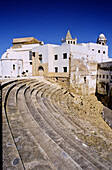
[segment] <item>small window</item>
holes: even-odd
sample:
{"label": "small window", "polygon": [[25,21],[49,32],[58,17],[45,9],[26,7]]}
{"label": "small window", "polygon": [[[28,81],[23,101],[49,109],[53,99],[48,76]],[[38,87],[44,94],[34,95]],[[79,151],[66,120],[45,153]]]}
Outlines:
{"label": "small window", "polygon": [[104,45],[104,43],[101,44]]}
{"label": "small window", "polygon": [[35,57],[35,52],[33,52],[33,56]]}
{"label": "small window", "polygon": [[105,51],[103,51],[103,54],[105,54]]}
{"label": "small window", "polygon": [[28,70],[25,71],[28,72]]}
{"label": "small window", "polygon": [[55,67],[55,72],[58,72],[58,67]]}
{"label": "small window", "polygon": [[112,76],[111,74],[111,78],[112,80]]}
{"label": "small window", "polygon": [[67,67],[63,67],[63,72],[67,72]]}
{"label": "small window", "polygon": [[99,75],[99,78],[101,78],[101,75]]}
{"label": "small window", "polygon": [[63,59],[67,59],[67,53],[63,53]]}
{"label": "small window", "polygon": [[75,44],[75,41],[72,43]]}
{"label": "small window", "polygon": [[57,60],[58,60],[58,55],[54,55],[54,59]]}
{"label": "small window", "polygon": [[30,62],[30,65],[32,65],[32,62]]}
{"label": "small window", "polygon": [[98,53],[100,53],[100,50],[98,50]]}
{"label": "small window", "polygon": [[103,75],[103,78],[105,78],[105,75]]}
{"label": "small window", "polygon": [[109,76],[107,74],[106,78],[108,79]]}
{"label": "small window", "polygon": [[13,63],[13,70],[15,70],[15,65]]}
{"label": "small window", "polygon": [[68,44],[70,44],[70,41],[68,41]]}
{"label": "small window", "polygon": [[29,51],[29,60],[32,60],[32,51]]}
{"label": "small window", "polygon": [[42,54],[40,54],[39,57],[39,62],[42,63]]}
{"label": "small window", "polygon": [[71,43],[72,45],[72,40]]}
{"label": "small window", "polygon": [[84,77],[84,83],[86,83],[86,77]]}
{"label": "small window", "polygon": [[91,50],[94,51],[94,49]]}

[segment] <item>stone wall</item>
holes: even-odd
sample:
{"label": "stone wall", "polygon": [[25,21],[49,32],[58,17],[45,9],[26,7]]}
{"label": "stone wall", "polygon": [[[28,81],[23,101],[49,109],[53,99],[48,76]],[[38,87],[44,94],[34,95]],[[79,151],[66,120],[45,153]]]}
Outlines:
{"label": "stone wall", "polygon": [[79,59],[71,58],[71,62],[70,77],[70,87],[71,91],[73,91],[74,92],[82,95],[95,94],[96,86],[96,80],[97,68],[97,64],[98,63],[87,60],[83,60],[85,61]]}
{"label": "stone wall", "polygon": [[[47,77],[48,75],[48,63],[40,63],[39,58],[38,52],[35,52],[35,56],[32,56],[32,75],[35,76],[43,76]],[[39,71],[39,67],[42,67],[43,69],[43,71]]]}
{"label": "stone wall", "polygon": [[85,61],[78,59],[70,58],[69,61],[69,72],[67,76],[67,78],[64,74],[64,73],[59,76],[58,74],[54,76],[54,74],[50,74],[50,76],[46,79],[48,80],[59,83],[60,85],[64,86],[67,90],[68,91],[72,92],[76,94],[83,95],[88,95],[95,94],[96,90],[96,80],[97,68],[97,64],[98,63],[87,60]]}

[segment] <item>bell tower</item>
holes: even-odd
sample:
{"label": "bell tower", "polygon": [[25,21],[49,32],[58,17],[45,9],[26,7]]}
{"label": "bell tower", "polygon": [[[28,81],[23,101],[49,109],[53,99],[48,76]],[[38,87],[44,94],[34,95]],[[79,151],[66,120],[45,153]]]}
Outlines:
{"label": "bell tower", "polygon": [[75,36],[75,40],[74,38],[73,40],[69,30],[68,31],[64,40],[62,37],[61,43],[71,44],[75,44],[73,45],[77,44],[77,38]]}

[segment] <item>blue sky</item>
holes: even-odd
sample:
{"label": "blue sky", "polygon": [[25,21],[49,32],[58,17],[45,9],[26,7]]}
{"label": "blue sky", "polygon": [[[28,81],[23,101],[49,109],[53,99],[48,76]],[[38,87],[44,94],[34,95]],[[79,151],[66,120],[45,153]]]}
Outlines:
{"label": "blue sky", "polygon": [[48,0],[18,0],[20,1],[12,0],[3,0],[0,4],[0,57],[6,50],[6,49],[11,47],[12,45],[13,38],[30,37],[34,37],[39,40],[45,43],[61,44],[61,39],[65,37],[68,30],[69,29],[73,38],[76,36],[79,43],[84,42],[96,42],[99,35],[101,32],[105,35],[107,39],[107,43],[109,47],[109,57],[112,57],[112,1],[110,0],[83,0],[71,1],[73,0],[64,1],[66,0],[56,0],[52,1]]}

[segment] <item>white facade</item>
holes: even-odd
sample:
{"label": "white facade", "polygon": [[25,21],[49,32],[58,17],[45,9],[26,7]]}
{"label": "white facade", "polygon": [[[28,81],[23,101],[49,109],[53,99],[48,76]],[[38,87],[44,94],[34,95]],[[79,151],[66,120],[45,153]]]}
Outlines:
{"label": "white facade", "polygon": [[2,67],[1,72],[2,77],[8,77],[8,78],[13,77],[17,77],[20,76],[18,77],[22,76],[23,62],[21,59],[8,59],[4,60],[6,59],[1,59],[1,69]]}
{"label": "white facade", "polygon": [[[48,63],[48,72],[51,73],[49,72],[55,73],[56,71],[60,73],[64,73],[65,72],[69,73],[69,58],[71,54],[74,59],[79,59],[83,62],[84,60],[88,61],[94,61],[99,63],[101,62],[108,61],[108,47],[106,44],[87,43],[77,44],[77,39],[72,39],[72,38],[69,31],[68,32],[65,39],[63,40],[61,45],[57,45],[49,44],[43,45],[43,43],[39,44],[40,43],[32,44],[22,44],[17,46],[18,39],[13,39],[15,44],[14,48],[7,49],[6,53],[3,54],[1,58],[1,76],[3,77],[7,76],[14,77],[21,76],[23,72],[28,76],[32,76],[32,58],[30,57],[31,53],[36,52],[37,52],[39,56],[41,53],[42,57],[42,63]],[[101,40],[103,43],[103,38],[107,39],[106,38],[101,36]],[[67,57],[63,58],[64,53],[66,53]],[[12,68],[15,63],[15,70],[12,70]],[[55,55],[57,55],[57,59],[55,59]],[[98,39],[98,43],[100,42],[100,39]],[[23,37],[22,42],[24,38]],[[27,41],[28,42],[29,38]],[[19,72],[18,70],[19,67]],[[55,69],[58,68],[57,70]]]}
{"label": "white facade", "polygon": [[[73,58],[84,60],[88,60],[95,61],[99,63],[103,61],[108,61],[108,46],[103,46],[99,44],[90,43],[86,44],[77,44],[79,45],[69,44],[64,43],[61,45],[57,45],[47,44],[43,46],[41,46],[37,47],[31,50],[34,52],[39,52],[37,53],[42,54],[42,57],[43,63],[48,63],[48,71],[51,72],[55,72],[55,67],[58,67],[58,72],[63,73],[63,67],[67,67],[68,72],[69,70],[69,60],[70,54],[71,54]],[[63,54],[66,53],[67,53],[67,58],[65,59],[63,59]],[[55,55],[59,56],[57,60],[55,60]],[[97,51],[100,50],[100,53]],[[94,48],[94,52],[93,50]],[[104,53],[105,51],[105,55]]]}
{"label": "white facade", "polygon": [[[7,49],[7,53],[6,51],[2,56],[0,61],[1,65],[1,76],[4,77],[13,77],[22,76],[22,73],[25,72],[26,76],[32,76],[32,60],[30,60],[30,50],[32,53],[32,48],[29,48],[27,45],[24,49],[24,47],[15,49]],[[15,65],[15,69],[12,69],[13,65]]]}

